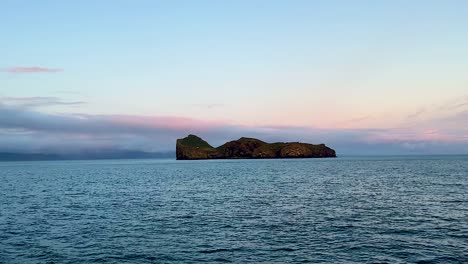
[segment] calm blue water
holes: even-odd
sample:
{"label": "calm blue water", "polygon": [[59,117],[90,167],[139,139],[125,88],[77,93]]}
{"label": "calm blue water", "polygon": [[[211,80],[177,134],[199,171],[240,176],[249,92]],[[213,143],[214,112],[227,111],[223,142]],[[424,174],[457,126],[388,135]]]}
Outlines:
{"label": "calm blue water", "polygon": [[281,160],[180,161],[164,160],[15,162],[0,162],[0,263],[190,263],[201,262],[270,263],[303,262],[354,263],[369,262],[412,263],[468,263],[468,156],[447,156],[443,157],[393,157]]}

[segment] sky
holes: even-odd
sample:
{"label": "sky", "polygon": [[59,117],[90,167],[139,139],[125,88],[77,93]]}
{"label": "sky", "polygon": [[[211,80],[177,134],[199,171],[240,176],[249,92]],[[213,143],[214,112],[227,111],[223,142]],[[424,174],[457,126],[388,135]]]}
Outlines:
{"label": "sky", "polygon": [[370,1],[320,0],[312,1],[241,1],[114,1],[47,1],[5,0],[0,3],[0,152],[38,152],[57,153],[101,149],[156,151],[174,150],[176,139],[191,133],[199,135],[215,146],[242,136],[255,137],[268,141],[298,141],[327,144],[342,155],[435,154],[468,154],[468,2],[451,0],[441,1]]}

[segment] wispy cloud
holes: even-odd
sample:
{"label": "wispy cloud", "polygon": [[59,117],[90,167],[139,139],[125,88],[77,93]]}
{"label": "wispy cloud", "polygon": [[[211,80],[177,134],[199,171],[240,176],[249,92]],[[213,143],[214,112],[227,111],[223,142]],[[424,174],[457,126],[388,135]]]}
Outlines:
{"label": "wispy cloud", "polygon": [[60,152],[75,152],[85,149],[93,148],[97,149],[106,148],[152,151],[159,150],[172,150],[176,138],[181,137],[189,133],[195,133],[207,135],[219,133],[219,130],[231,131],[225,123],[214,121],[198,120],[189,118],[169,116],[147,116],[113,115],[63,114],[53,114],[22,106],[8,106],[0,104],[0,150]]}
{"label": "wispy cloud", "polygon": [[418,110],[408,115],[407,114],[407,119],[414,119],[419,117],[428,111],[424,108],[422,108]]}
{"label": "wispy cloud", "polygon": [[46,106],[63,105],[68,106],[72,106],[86,104],[86,102],[82,101],[64,101],[63,99],[56,97],[46,97],[35,96],[31,97],[0,97],[0,104],[8,106],[13,106],[26,108],[30,108]]}
{"label": "wispy cloud", "polygon": [[464,95],[466,96],[460,96],[447,101],[440,105],[435,109],[438,111],[455,111],[463,108],[466,106],[468,106],[468,95]]}
{"label": "wispy cloud", "polygon": [[55,68],[37,67],[11,67],[3,69],[2,70],[2,71],[10,73],[18,74],[27,73],[54,73],[63,71],[63,69],[59,68]]}

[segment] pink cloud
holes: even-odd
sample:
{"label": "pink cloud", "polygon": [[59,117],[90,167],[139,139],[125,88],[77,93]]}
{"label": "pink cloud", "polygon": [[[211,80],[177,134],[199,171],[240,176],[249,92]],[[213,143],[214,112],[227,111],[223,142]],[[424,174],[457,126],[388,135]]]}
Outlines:
{"label": "pink cloud", "polygon": [[55,68],[35,67],[11,67],[9,68],[3,69],[4,72],[13,73],[51,73],[60,72],[64,70],[59,68]]}
{"label": "pink cloud", "polygon": [[27,150],[44,150],[76,151],[83,149],[109,148],[148,151],[173,150],[176,139],[191,133],[199,135],[215,146],[242,136],[255,137],[269,142],[288,141],[298,141],[314,143],[325,143],[343,153],[377,154],[382,153],[468,153],[468,127],[466,127],[468,112],[463,112],[440,119],[419,121],[407,125],[390,128],[324,128],[309,126],[291,126],[278,121],[276,125],[258,124],[237,124],[231,121],[199,119],[177,116],[104,115],[69,113],[55,114],[40,110],[36,106],[63,104],[76,104],[80,102],[64,102],[54,97],[0,97],[0,149]]}
{"label": "pink cloud", "polygon": [[203,131],[203,130],[220,126],[226,125],[225,122],[219,121],[213,121],[197,120],[190,118],[181,117],[165,116],[142,116],[120,115],[113,115],[106,118],[111,121],[116,124],[117,124],[135,127],[150,128],[159,128],[164,127],[164,128],[177,130],[182,129],[195,129]]}
{"label": "pink cloud", "polygon": [[463,136],[451,134],[450,131],[441,131],[437,129],[420,130],[404,129],[394,129],[392,130],[388,130],[383,133],[379,133],[368,135],[364,137],[367,141],[372,142],[385,142],[389,143],[394,142],[419,142],[423,141],[436,142],[458,142],[466,140],[463,137]]}

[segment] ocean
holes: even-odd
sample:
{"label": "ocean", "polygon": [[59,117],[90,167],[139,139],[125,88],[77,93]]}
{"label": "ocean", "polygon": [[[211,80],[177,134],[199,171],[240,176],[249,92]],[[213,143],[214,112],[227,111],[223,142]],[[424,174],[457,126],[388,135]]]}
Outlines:
{"label": "ocean", "polygon": [[382,157],[342,157],[334,159],[233,160],[180,161],[170,160],[121,160],[0,162],[0,263],[218,263],[222,262],[243,263],[468,263],[468,156],[406,156]]}

